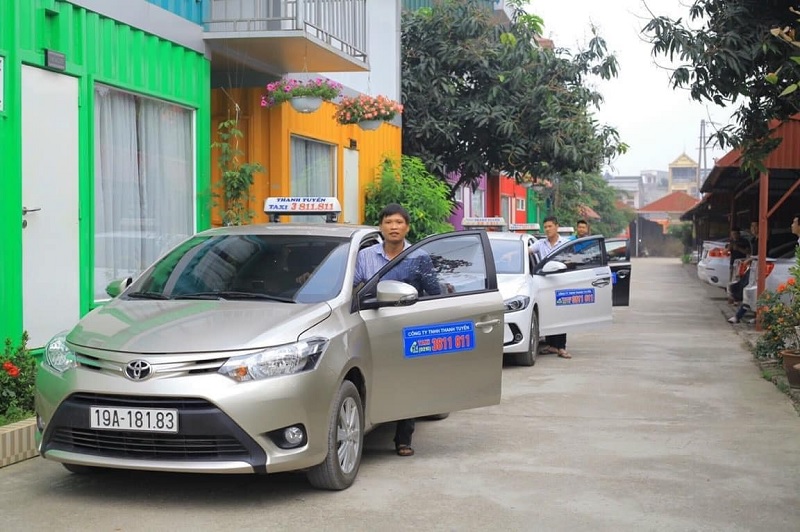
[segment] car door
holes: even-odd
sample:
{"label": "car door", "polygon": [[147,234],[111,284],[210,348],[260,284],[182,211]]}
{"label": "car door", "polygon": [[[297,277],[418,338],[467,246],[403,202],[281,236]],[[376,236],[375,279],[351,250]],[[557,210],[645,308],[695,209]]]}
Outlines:
{"label": "car door", "polygon": [[[484,231],[464,231],[429,237],[406,250],[383,268],[357,293],[358,311],[365,324],[371,348],[372,374],[367,383],[367,417],[374,423],[403,419],[498,404],[500,400],[503,344],[503,301],[498,289],[495,269],[488,238]],[[407,294],[393,303],[381,300],[387,286]],[[417,297],[407,297],[416,290]]]}
{"label": "car door", "polygon": [[540,330],[541,335],[558,334],[600,326],[610,325],[612,318],[612,285],[611,272],[606,260],[603,236],[592,236],[571,241],[563,245],[539,262],[534,269],[534,276],[536,299],[539,310]]}
{"label": "car door", "polygon": [[630,259],[630,248],[628,244],[628,240],[623,238],[613,238],[605,240],[605,246],[607,259],[612,275],[612,306],[629,306],[630,292],[630,286],[632,271]]}

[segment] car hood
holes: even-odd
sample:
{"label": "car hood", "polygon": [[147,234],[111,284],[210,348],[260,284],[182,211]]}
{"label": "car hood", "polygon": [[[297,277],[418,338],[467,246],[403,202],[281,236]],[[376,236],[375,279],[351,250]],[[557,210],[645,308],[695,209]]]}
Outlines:
{"label": "car hood", "polygon": [[248,350],[294,342],[302,332],[326,319],[331,313],[331,307],[327,303],[304,304],[258,301],[142,301],[117,299],[91,312],[81,320],[68,336],[68,340],[72,345],[113,351],[145,354]]}
{"label": "car hood", "polygon": [[529,295],[529,290],[527,286],[526,278],[525,274],[497,274],[498,288],[504,300],[511,298],[518,295]]}

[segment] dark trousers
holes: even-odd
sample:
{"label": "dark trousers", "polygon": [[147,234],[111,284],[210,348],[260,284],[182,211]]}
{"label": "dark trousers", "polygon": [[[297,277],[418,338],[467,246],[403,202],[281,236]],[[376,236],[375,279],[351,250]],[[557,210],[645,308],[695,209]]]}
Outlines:
{"label": "dark trousers", "polygon": [[412,440],[412,436],[415,429],[415,418],[410,419],[400,420],[396,422],[396,431],[394,441],[396,446],[405,445],[410,445]]}
{"label": "dark trousers", "polygon": [[549,347],[553,347],[557,349],[566,349],[567,338],[567,334],[558,334],[558,335],[545,336],[545,341]]}

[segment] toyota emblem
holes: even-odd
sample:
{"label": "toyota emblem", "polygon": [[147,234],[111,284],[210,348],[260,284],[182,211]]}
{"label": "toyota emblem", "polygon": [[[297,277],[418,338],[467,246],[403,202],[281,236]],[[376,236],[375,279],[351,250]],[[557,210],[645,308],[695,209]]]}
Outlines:
{"label": "toyota emblem", "polygon": [[125,368],[125,375],[130,379],[136,381],[144,380],[151,376],[152,372],[152,368],[151,364],[144,360],[139,359],[129,362]]}

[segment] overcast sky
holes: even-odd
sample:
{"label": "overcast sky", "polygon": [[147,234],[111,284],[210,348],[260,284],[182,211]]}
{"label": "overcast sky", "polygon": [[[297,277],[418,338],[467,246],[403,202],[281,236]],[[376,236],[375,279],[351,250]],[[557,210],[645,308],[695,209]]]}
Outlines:
{"label": "overcast sky", "polygon": [[[690,99],[687,91],[672,89],[669,82],[668,62],[662,57],[653,58],[650,45],[642,40],[641,30],[650,18],[642,0],[532,0],[526,9],[544,18],[544,36],[554,40],[557,47],[575,49],[579,46],[584,47],[591,35],[591,23],[598,27],[600,35],[606,40],[609,50],[617,56],[620,68],[619,77],[611,81],[600,81],[595,84],[606,99],[596,117],[599,121],[617,128],[623,141],[630,146],[628,153],[618,157],[608,171],[616,175],[637,175],[643,170],[667,170],[669,164],[684,152],[698,162],[699,152],[701,120],[723,123],[729,122],[732,109],[723,109],[711,104],[701,104]],[[647,0],[647,6],[657,15],[667,15],[675,18],[688,15],[687,0]],[[706,152],[708,169],[713,167],[715,157],[721,157],[726,152],[710,147]],[[711,126],[707,124],[707,133]]]}

